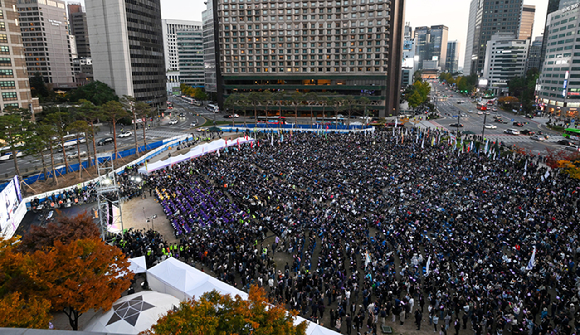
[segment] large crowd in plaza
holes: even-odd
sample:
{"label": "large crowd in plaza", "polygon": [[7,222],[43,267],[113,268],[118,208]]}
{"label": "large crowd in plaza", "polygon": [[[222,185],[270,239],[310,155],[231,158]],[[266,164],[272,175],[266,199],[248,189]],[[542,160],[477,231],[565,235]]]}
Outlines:
{"label": "large crowd in plaza", "polygon": [[[577,314],[580,283],[577,279],[576,255],[580,250],[577,213],[578,183],[563,173],[551,171],[536,159],[513,154],[501,155],[482,146],[477,150],[458,149],[455,141],[438,132],[408,129],[392,132],[335,134],[303,133],[267,134],[252,144],[236,146],[153,172],[144,178],[164,210],[180,241],[174,245],[162,244],[156,234],[141,235],[141,241],[156,240],[150,259],[173,256],[203,265],[224,281],[243,289],[255,284],[265,287],[273,300],[298,311],[304,317],[346,334],[380,333],[380,326],[388,322],[404,323],[418,320],[418,325],[443,334],[469,331],[475,334],[576,334],[580,326],[580,318]],[[141,255],[151,247],[132,240]]]}

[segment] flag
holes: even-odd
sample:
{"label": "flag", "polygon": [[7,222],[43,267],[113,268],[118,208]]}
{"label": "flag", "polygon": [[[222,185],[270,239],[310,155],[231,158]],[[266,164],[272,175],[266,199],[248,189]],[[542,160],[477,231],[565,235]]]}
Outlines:
{"label": "flag", "polygon": [[435,142],[435,137],[433,137],[431,142],[431,146],[434,146]]}
{"label": "flag", "polygon": [[532,270],[535,265],[535,259],[536,251],[536,247],[534,246],[532,254],[530,259],[525,269],[529,271]]}
{"label": "flag", "polygon": [[365,258],[365,267],[367,267],[371,262],[371,257],[369,253],[367,252],[369,251],[366,251]]}
{"label": "flag", "polygon": [[524,176],[528,175],[527,174],[527,160],[526,160],[524,168]]}
{"label": "flag", "polygon": [[220,151],[218,148],[217,152],[217,156],[220,157]]}
{"label": "flag", "polygon": [[240,149],[240,146],[239,139],[238,137],[237,142],[238,149]]}
{"label": "flag", "polygon": [[284,136],[283,133],[281,136],[281,140],[279,141],[284,142]]}
{"label": "flag", "polygon": [[427,261],[426,270],[425,276],[427,277],[429,275],[430,271],[430,264],[431,260],[431,256],[430,254]]}
{"label": "flag", "polygon": [[145,163],[146,171],[148,175],[148,168],[147,161],[146,159]]}
{"label": "flag", "polygon": [[422,140],[421,148],[424,149],[424,137]]}
{"label": "flag", "polygon": [[274,143],[273,134],[271,136],[271,145],[272,147]]}

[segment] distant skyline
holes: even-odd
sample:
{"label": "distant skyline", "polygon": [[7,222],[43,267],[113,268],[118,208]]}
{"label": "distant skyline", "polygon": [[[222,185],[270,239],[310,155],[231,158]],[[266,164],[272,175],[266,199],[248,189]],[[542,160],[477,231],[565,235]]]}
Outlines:
{"label": "distant skyline", "polygon": [[[405,3],[406,8],[405,21],[410,23],[411,27],[439,25],[441,24],[449,27],[448,41],[457,40],[460,42],[460,53],[459,66],[463,68],[463,61],[465,54],[465,45],[466,41],[470,0],[406,0]],[[161,0],[162,19],[181,19],[186,20],[201,21],[201,13],[206,7],[203,0]],[[547,8],[548,0],[524,0],[524,4],[536,6],[536,11],[532,36],[532,40],[543,33]],[[76,3],[81,2],[84,6],[84,1],[67,1],[71,3]]]}

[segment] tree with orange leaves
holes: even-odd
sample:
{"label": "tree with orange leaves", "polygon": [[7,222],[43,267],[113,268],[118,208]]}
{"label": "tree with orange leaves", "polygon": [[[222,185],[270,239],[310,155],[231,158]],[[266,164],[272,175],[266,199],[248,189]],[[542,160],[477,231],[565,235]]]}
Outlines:
{"label": "tree with orange leaves", "polygon": [[83,238],[100,238],[100,231],[90,215],[86,211],[75,217],[70,218],[58,215],[55,222],[49,223],[46,227],[32,226],[30,230],[24,235],[18,248],[22,252],[32,252],[43,249],[53,247],[55,241],[59,241],[64,244],[68,244],[73,241]]}
{"label": "tree with orange leaves", "polygon": [[95,238],[91,239],[79,239],[66,244],[56,240],[52,248],[32,254],[40,276],[40,289],[39,296],[50,301],[54,309],[63,311],[68,316],[70,325],[74,330],[78,330],[78,318],[89,309],[110,309],[113,303],[120,298],[122,293],[130,287],[133,273],[128,270],[129,263],[122,251],[116,247],[105,244],[102,240]]}
{"label": "tree with orange leaves", "polygon": [[0,239],[0,327],[43,328],[47,328],[49,322],[52,318],[50,311],[51,305],[49,301],[34,295],[38,287],[38,270],[31,256],[27,254],[23,254],[17,251],[17,238],[14,237],[9,239]]}
{"label": "tree with orange leaves", "polygon": [[159,319],[157,324],[142,334],[146,335],[158,335],[183,334],[200,335],[245,334],[276,335],[304,335],[307,325],[305,321],[295,326],[293,320],[297,313],[295,311],[289,312],[279,305],[271,305],[267,299],[265,291],[257,286],[251,286],[248,300],[244,300],[237,294],[234,299],[229,295],[221,295],[216,291],[207,292],[197,300],[195,298],[181,303],[177,311],[169,311],[167,315]]}

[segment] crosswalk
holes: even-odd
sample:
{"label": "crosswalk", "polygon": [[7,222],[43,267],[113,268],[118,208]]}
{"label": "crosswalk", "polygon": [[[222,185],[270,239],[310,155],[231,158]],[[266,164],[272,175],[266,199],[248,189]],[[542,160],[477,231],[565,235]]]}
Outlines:
{"label": "crosswalk", "polygon": [[[485,137],[491,140],[501,141],[505,143],[513,143],[538,142],[531,139],[530,136],[526,136],[522,135],[518,136],[505,134],[486,134]],[[543,142],[554,143],[565,138],[561,136],[553,136]]]}

